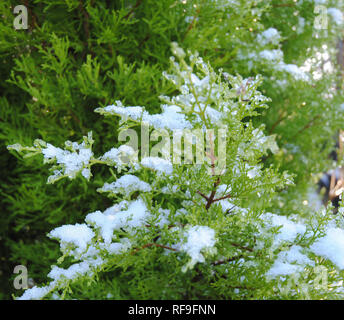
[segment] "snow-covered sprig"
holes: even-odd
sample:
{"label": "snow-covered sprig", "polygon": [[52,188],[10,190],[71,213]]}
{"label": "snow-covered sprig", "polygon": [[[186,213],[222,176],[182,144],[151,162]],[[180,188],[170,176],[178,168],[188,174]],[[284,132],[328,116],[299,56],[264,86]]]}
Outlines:
{"label": "snow-covered sprig", "polygon": [[66,141],[65,144],[65,150],[54,146],[40,139],[36,139],[33,147],[26,147],[16,144],[8,147],[9,150],[15,150],[19,152],[28,152],[25,156],[30,156],[42,154],[44,157],[43,163],[57,163],[51,169],[54,173],[48,177],[48,183],[53,183],[65,177],[72,179],[74,179],[79,172],[88,180],[90,179],[91,175],[90,167],[95,160],[92,150],[92,146],[94,142],[91,131],[88,135],[83,137],[83,142],[80,144],[76,142]]}
{"label": "snow-covered sprig", "polygon": [[217,240],[215,236],[215,230],[206,226],[200,226],[196,225],[189,228],[185,231],[186,237],[186,241],[180,245],[180,250],[185,251],[191,258],[187,264],[183,266],[182,271],[185,272],[189,269],[192,269],[196,263],[201,262],[205,262],[205,256],[212,256],[216,255],[217,251],[215,245]]}
{"label": "snow-covered sprig", "polygon": [[281,48],[281,42],[284,38],[277,29],[270,27],[257,35],[253,42],[247,44],[244,49],[239,50],[237,58],[240,60],[247,60],[250,68],[254,65],[261,65],[269,69],[275,73],[279,73],[285,76],[289,76],[298,81],[309,82],[312,78],[310,74],[305,71],[302,67],[295,64],[285,63],[284,58],[284,54]]}
{"label": "snow-covered sprig", "polygon": [[[342,233],[333,226],[321,224],[322,233],[312,238],[312,247],[306,249],[306,242],[310,243],[309,228],[306,221],[264,212],[259,201],[264,202],[269,195],[292,184],[292,177],[286,172],[281,173],[271,166],[266,168],[261,158],[269,151],[276,154],[278,147],[273,136],[265,136],[264,126],[256,127],[247,119],[258,114],[259,108],[266,108],[269,99],[257,90],[262,81],[261,77],[243,79],[240,75],[232,76],[223,72],[216,72],[196,53],[187,55],[176,43],[171,47],[176,57],[171,60],[171,70],[163,75],[175,84],[180,93],[173,97],[161,97],[164,101],[161,114],[149,114],[143,106],[124,107],[119,100],[113,105],[96,109],[100,114],[119,117],[122,129],[146,123],[155,129],[196,129],[202,132],[228,125],[228,136],[223,146],[228,157],[220,174],[209,174],[208,169],[213,167],[217,156],[215,146],[223,135],[213,132],[202,150],[211,161],[205,164],[173,163],[169,157],[161,158],[149,153],[139,158],[139,152],[129,145],[115,146],[99,157],[95,157],[92,151],[93,140],[91,133],[80,143],[67,141],[63,150],[41,140],[36,140],[33,147],[9,146],[14,150],[32,155],[43,154],[44,162],[53,164],[54,176],[49,178],[51,182],[63,177],[75,178],[79,172],[88,179],[91,175],[90,169],[93,164],[102,164],[110,167],[114,181],[105,182],[97,191],[108,195],[114,199],[114,204],[103,211],[97,210],[87,214],[82,224],[66,225],[56,228],[49,233],[49,237],[59,241],[62,256],[52,268],[48,275],[52,280],[47,286],[30,288],[20,299],[41,299],[59,291],[66,295],[73,282],[94,277],[99,273],[119,267],[124,269],[135,277],[141,264],[147,267],[146,260],[152,257],[161,263],[160,268],[168,268],[170,263],[176,275],[186,273],[194,275],[204,269],[208,275],[214,275],[214,286],[231,286],[233,281],[244,287],[243,273],[248,278],[272,281],[295,272],[303,273],[302,268],[314,267],[317,263],[316,255],[323,256],[342,268],[342,255],[334,257],[334,253],[327,254],[324,249],[329,243],[337,249],[341,247]],[[73,261],[67,268],[61,268],[67,256]],[[340,242],[334,243],[335,236],[339,238]],[[196,264],[202,264],[202,268],[196,268]]]}
{"label": "snow-covered sprig", "polygon": [[161,100],[166,104],[161,105],[162,113],[150,115],[143,106],[131,106],[125,107],[120,101],[116,101],[116,104],[97,109],[94,111],[106,116],[119,116],[122,124],[133,122],[138,124],[143,122],[147,123],[156,129],[167,129],[171,130],[180,129],[191,129],[196,127],[213,128],[221,125],[228,114],[235,118],[239,121],[245,117],[250,116],[257,115],[255,109],[266,107],[266,102],[271,101],[262,95],[256,88],[261,84],[262,78],[260,77],[244,79],[239,76],[233,77],[226,74],[225,81],[223,81],[221,72],[217,73],[211,68],[210,64],[204,62],[202,58],[196,53],[188,52],[189,60],[189,65],[186,61],[186,56],[183,50],[173,43],[172,50],[177,54],[178,62],[175,57],[171,57],[171,69],[172,73],[163,72],[163,76],[168,80],[172,82],[181,93],[171,98],[166,96],[160,96]]}
{"label": "snow-covered sprig", "polygon": [[88,180],[92,177],[91,168],[93,164],[105,164],[116,168],[120,172],[125,168],[138,168],[137,157],[137,151],[133,150],[130,146],[123,145],[118,148],[113,148],[98,158],[94,156],[92,149],[94,141],[92,137],[92,132],[88,132],[88,136],[84,136],[82,143],[67,141],[65,143],[65,149],[56,147],[51,144],[39,139],[35,139],[33,147],[27,147],[17,144],[8,146],[8,150],[14,150],[20,153],[25,153],[23,157],[29,157],[41,154],[44,156],[43,163],[54,164],[51,170],[54,173],[48,177],[48,183],[53,183],[67,176],[70,179],[74,179],[79,173]]}
{"label": "snow-covered sprig", "polygon": [[140,192],[149,192],[152,190],[150,185],[147,183],[141,180],[136,176],[134,175],[128,174],[122,176],[114,182],[110,183],[105,183],[102,188],[97,189],[98,192],[102,192],[109,193],[109,195],[115,196],[116,195],[121,194],[126,198],[130,197],[131,193],[139,191]]}
{"label": "snow-covered sprig", "polygon": [[105,164],[111,167],[115,167],[119,173],[124,169],[129,168],[132,170],[138,170],[140,167],[138,163],[138,152],[131,147],[127,145],[122,145],[117,148],[112,148],[103,155],[96,160],[97,163]]}

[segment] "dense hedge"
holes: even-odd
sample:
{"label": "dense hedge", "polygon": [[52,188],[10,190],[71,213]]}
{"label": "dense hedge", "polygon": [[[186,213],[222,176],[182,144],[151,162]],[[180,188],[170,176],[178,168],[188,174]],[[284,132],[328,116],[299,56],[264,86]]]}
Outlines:
{"label": "dense hedge", "polygon": [[[329,13],[327,29],[319,30],[313,26],[318,13],[314,13],[315,1],[248,1],[181,1],[177,0],[99,1],[88,0],[84,1],[70,0],[24,2],[28,9],[28,30],[14,30],[13,25],[15,1],[5,0],[0,3],[0,75],[0,128],[1,198],[0,233],[1,270],[0,297],[6,299],[12,294],[18,295],[12,284],[14,266],[20,264],[28,266],[30,277],[38,284],[48,281],[46,276],[59,254],[58,244],[46,237],[47,233],[60,225],[82,223],[86,213],[108,208],[113,201],[96,194],[96,189],[102,186],[105,169],[99,166],[93,168],[93,180],[87,183],[81,176],[72,181],[60,181],[53,185],[46,184],[49,169],[41,164],[41,158],[22,159],[14,152],[9,153],[5,146],[16,143],[31,145],[34,139],[39,138],[60,147],[67,140],[78,141],[91,130],[96,141],[94,151],[101,155],[117,144],[116,135],[119,124],[111,118],[104,118],[93,112],[95,108],[104,107],[120,100],[127,106],[143,105],[151,113],[159,112],[159,95],[176,95],[176,88],[162,76],[162,72],[170,68],[171,42],[176,42],[186,51],[196,52],[216,70],[247,78],[262,74],[263,80],[259,90],[271,100],[259,116],[250,119],[255,126],[265,124],[265,134],[275,136],[280,151],[275,155],[267,154],[261,160],[266,168],[272,165],[282,171],[286,170],[294,176],[295,186],[281,190],[270,200],[254,198],[248,199],[246,205],[261,203],[265,210],[284,215],[297,214],[307,216],[314,208],[302,204],[308,198],[309,188],[315,184],[321,173],[336,165],[328,156],[335,146],[335,140],[344,118],[342,93],[343,87],[342,69],[338,63],[336,47],[343,29]],[[301,70],[279,69],[273,58],[263,60],[261,51],[279,49],[284,53],[284,64],[302,66],[307,59],[313,71],[323,72],[317,81],[304,81]],[[261,35],[270,28],[278,29],[280,36],[272,41],[264,41]],[[90,297],[99,297],[103,281],[88,292]],[[124,288],[122,298],[138,297],[143,292],[131,293]],[[337,1],[327,1],[324,5],[328,8],[340,8]],[[327,71],[324,58],[331,62],[332,72]],[[129,279],[117,279],[119,288]],[[188,297],[201,296],[196,291]],[[325,54],[319,59],[319,51]]]}

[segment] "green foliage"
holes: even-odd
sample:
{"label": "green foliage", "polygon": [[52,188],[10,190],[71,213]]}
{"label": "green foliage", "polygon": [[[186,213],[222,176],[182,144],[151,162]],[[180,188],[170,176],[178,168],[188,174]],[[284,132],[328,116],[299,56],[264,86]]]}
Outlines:
{"label": "green foliage", "polygon": [[[329,15],[327,29],[319,30],[314,28],[314,1],[265,1],[205,1],[148,0],[144,1],[53,1],[38,0],[28,6],[29,30],[14,30],[13,25],[15,1],[7,0],[0,3],[0,75],[0,126],[1,170],[0,261],[1,269],[0,298],[8,299],[12,294],[19,295],[12,285],[13,267],[19,264],[27,265],[30,277],[39,285],[48,282],[46,275],[60,253],[56,242],[46,237],[47,233],[61,225],[83,223],[87,213],[108,208],[122,199],[118,194],[109,199],[96,193],[109,175],[107,167],[94,162],[90,182],[78,174],[75,180],[46,184],[49,173],[39,157],[22,159],[14,152],[8,153],[6,146],[18,143],[27,146],[38,138],[60,147],[66,140],[79,141],[91,131],[95,142],[92,150],[97,156],[120,145],[116,134],[123,124],[112,116],[104,118],[93,112],[119,101],[128,106],[145,106],[150,115],[160,112],[160,96],[173,98],[180,88],[161,76],[163,71],[176,72],[170,64],[170,43],[176,41],[185,51],[196,52],[215,69],[214,83],[231,83],[222,101],[208,100],[208,106],[217,109],[223,101],[233,100],[232,108],[240,113],[235,117],[229,112],[224,122],[228,125],[226,166],[232,169],[239,146],[244,147],[250,166],[261,166],[263,174],[252,181],[232,173],[225,176],[221,183],[230,185],[234,194],[240,196],[235,205],[250,209],[249,221],[235,216],[226,217],[218,207],[207,215],[197,191],[211,193],[214,181],[211,176],[178,168],[180,174],[170,184],[176,183],[181,190],[173,198],[158,194],[147,195],[147,204],[175,211],[185,199],[186,188],[197,198],[197,203],[190,207],[190,214],[182,224],[204,224],[215,229],[217,235],[223,234],[223,241],[217,249],[224,258],[232,258],[237,252],[227,243],[230,239],[237,243],[252,245],[255,225],[263,212],[314,219],[323,226],[332,219],[329,208],[325,219],[316,209],[303,204],[320,173],[337,165],[327,157],[334,147],[334,139],[343,122],[342,97],[343,79],[336,58],[339,27]],[[187,273],[180,271],[188,259],[184,257],[180,260],[174,255],[162,255],[163,248],[151,247],[131,255],[112,257],[92,281],[86,277],[72,284],[71,289],[60,292],[65,298],[104,299],[109,292],[114,299],[152,298],[156,299],[229,298],[235,299],[266,298],[301,298],[306,296],[292,283],[294,294],[276,295],[276,288],[290,284],[288,276],[283,283],[267,284],[263,276],[274,260],[261,257],[270,253],[268,247],[257,252],[239,252],[258,265],[233,268],[228,272],[224,263],[216,267],[221,276],[214,276],[208,264],[199,264]],[[260,51],[283,50],[285,64],[303,65],[309,58],[311,71],[321,72],[321,79],[305,81],[277,67],[278,63],[260,58]],[[243,78],[255,79],[260,74],[262,79],[249,89],[256,95],[256,89],[270,99],[264,107],[259,101],[247,112],[247,101],[241,87]],[[258,127],[270,140],[265,153],[254,150],[252,143],[257,132]],[[314,256],[315,261],[329,269],[329,284],[340,280],[341,273],[327,260]],[[256,38],[270,27],[277,29],[282,37],[275,42],[263,43]],[[156,191],[166,186],[166,181],[147,170],[139,173],[141,180],[152,182],[155,177]],[[324,59],[317,59],[319,51],[327,53],[334,72],[324,72]],[[314,299],[335,297],[331,291],[312,290],[309,294]],[[301,273],[306,285],[316,277],[312,268]],[[144,245],[158,231],[153,228],[134,246]],[[341,9],[339,1],[327,1],[325,6]],[[288,178],[283,171],[293,175],[294,185],[284,185]],[[198,112],[209,128],[211,123],[202,110]],[[124,124],[138,130],[138,122],[130,122]],[[124,173],[117,173],[108,180],[113,182]],[[315,238],[300,243],[307,248]],[[138,196],[135,192],[128,198],[133,200]],[[166,229],[166,243],[171,240]],[[242,284],[239,280],[244,274],[246,278]],[[280,149],[275,151],[274,140]],[[198,69],[198,77],[205,75]]]}

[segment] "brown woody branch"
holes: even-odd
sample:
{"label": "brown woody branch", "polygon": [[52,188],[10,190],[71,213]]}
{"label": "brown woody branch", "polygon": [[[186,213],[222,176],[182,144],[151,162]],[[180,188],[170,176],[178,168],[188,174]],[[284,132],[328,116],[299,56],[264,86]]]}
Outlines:
{"label": "brown woody branch", "polygon": [[208,196],[204,195],[202,192],[198,191],[196,192],[199,194],[208,201],[209,197],[208,199]]}
{"label": "brown woody branch", "polygon": [[213,200],[213,202],[214,202],[226,199],[233,197],[229,194],[227,195]]}
{"label": "brown woody branch", "polygon": [[216,181],[214,183],[213,189],[210,195],[208,196],[199,191],[196,192],[203,197],[207,201],[206,206],[206,210],[208,210],[213,203],[222,200],[227,199],[232,197],[231,194],[229,194],[219,198],[215,198],[216,190],[220,182],[220,178],[218,177]]}

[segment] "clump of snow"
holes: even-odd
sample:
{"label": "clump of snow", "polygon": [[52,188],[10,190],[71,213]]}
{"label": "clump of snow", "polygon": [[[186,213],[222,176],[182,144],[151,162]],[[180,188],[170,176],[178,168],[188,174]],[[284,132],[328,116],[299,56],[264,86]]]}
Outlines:
{"label": "clump of snow", "polygon": [[[207,75],[201,79],[195,74],[188,71],[181,71],[181,79],[175,75],[170,75],[163,71],[163,76],[180,88],[181,94],[173,97],[161,96],[160,98],[169,104],[161,105],[162,113],[150,115],[143,107],[124,107],[120,101],[116,101],[115,105],[108,106],[104,108],[99,108],[94,111],[104,114],[120,116],[122,122],[126,121],[130,119],[134,121],[147,123],[157,129],[167,129],[171,130],[186,129],[193,129],[193,123],[185,116],[185,111],[193,111],[195,118],[191,121],[201,123],[203,122],[199,114],[204,112],[209,121],[216,123],[220,121],[228,110],[227,106],[223,106],[222,110],[217,110],[210,106],[209,100],[218,101],[220,97],[222,89],[221,85],[214,83],[210,84],[210,77]],[[196,65],[200,66],[202,69],[207,70],[207,66],[199,56],[195,61]]]}
{"label": "clump of snow", "polygon": [[293,76],[296,80],[300,80],[307,81],[309,80],[309,76],[296,65],[294,64],[286,64],[283,62],[279,62],[277,66],[277,69],[281,71],[284,71],[288,73]]}
{"label": "clump of snow", "polygon": [[[19,300],[38,300],[43,298],[52,291],[56,289],[65,281],[76,279],[79,276],[87,275],[92,276],[94,271],[97,267],[102,265],[105,262],[100,258],[87,261],[83,261],[79,263],[72,264],[68,269],[64,269],[53,265],[48,277],[54,280],[48,284],[50,285],[39,287],[34,287],[26,290],[22,296],[16,299]],[[59,298],[56,294],[55,297]]]}
{"label": "clump of snow", "polygon": [[203,91],[201,90],[206,89],[209,87],[209,76],[204,77],[203,79],[199,79],[199,78],[196,74],[192,73],[191,74],[190,78],[191,78],[191,83],[189,78],[187,75],[187,72],[183,71],[183,73],[185,81],[186,84],[190,84],[192,83],[193,86],[197,88],[194,88],[199,91]]}
{"label": "clump of snow", "polygon": [[339,9],[335,8],[328,8],[327,11],[328,13],[332,18],[337,25],[339,25],[343,24],[343,20],[344,21],[342,12]]}
{"label": "clump of snow", "polygon": [[284,216],[277,215],[270,213],[266,213],[261,216],[263,220],[267,222],[270,227],[274,227],[281,226],[278,233],[275,237],[274,241],[274,245],[277,246],[283,241],[288,241],[292,242],[296,238],[298,234],[304,234],[306,231],[306,226],[300,223],[296,223]]}
{"label": "clump of snow", "polygon": [[217,201],[214,205],[220,205],[223,213],[230,213],[234,214],[238,216],[239,215],[245,216],[248,212],[249,211],[245,208],[242,208],[238,206],[233,204],[230,200],[226,199],[222,199],[224,200]]}
{"label": "clump of snow", "polygon": [[25,291],[21,297],[17,298],[17,300],[39,300],[41,299],[49,293],[54,287],[53,285],[51,285],[47,286],[39,287],[35,286],[29,289],[25,290]]}
{"label": "clump of snow", "polygon": [[298,19],[298,23],[296,32],[298,33],[296,34],[300,34],[304,32],[304,27],[305,29],[306,22],[305,18],[304,18],[300,16]]}
{"label": "clump of snow", "polygon": [[328,259],[336,265],[341,269],[344,269],[344,231],[343,229],[331,227],[332,228],[328,228],[325,236],[319,239],[310,247],[311,251],[318,255]]}
{"label": "clump of snow", "polygon": [[42,153],[46,159],[60,158],[63,154],[64,149],[58,148],[54,146],[49,143],[48,143],[46,148],[42,149]]}
{"label": "clump of snow", "polygon": [[296,264],[292,264],[290,263],[277,260],[272,267],[267,273],[266,276],[269,278],[275,278],[279,276],[284,276],[302,272],[304,270],[303,266],[298,265]]}
{"label": "clump of snow", "polygon": [[[202,103],[200,103],[200,106],[196,105],[194,109],[196,112],[200,112],[202,110],[200,109],[205,110],[205,114],[208,119],[213,123],[218,123],[221,119],[223,117],[223,113],[213,108]],[[197,118],[200,123],[202,121],[200,117],[197,114]],[[225,107],[225,110],[228,111],[228,108]]]}
{"label": "clump of snow", "polygon": [[193,128],[190,122],[186,120],[186,118],[179,106],[171,105],[161,105],[162,113],[160,114],[148,115],[143,117],[143,121],[147,122],[155,128],[160,129],[166,128],[172,130],[180,129]]}
{"label": "clump of snow", "polygon": [[89,180],[91,176],[91,172],[90,169],[86,168],[84,168],[81,173],[87,180]]}
{"label": "clump of snow", "polygon": [[263,46],[269,43],[274,44],[278,44],[281,38],[281,37],[278,31],[274,28],[269,28],[257,36],[257,41]]}
{"label": "clump of snow", "polygon": [[250,168],[247,172],[247,177],[248,175],[249,179],[254,179],[255,177],[259,177],[261,175],[260,166],[247,166]]}
{"label": "clump of snow", "polygon": [[192,226],[186,233],[187,240],[186,243],[182,244],[180,249],[186,252],[191,258],[191,262],[182,269],[185,271],[189,268],[194,266],[198,262],[204,262],[205,259],[201,251],[206,250],[212,249],[216,242],[215,236],[215,232],[213,229],[206,226]]}
{"label": "clump of snow", "polygon": [[256,52],[252,52],[245,54],[239,51],[238,54],[238,58],[242,60],[243,59],[249,59],[249,61],[252,65],[252,60],[259,63],[261,59],[275,70],[277,71],[286,72],[296,79],[296,80],[309,81],[310,79],[309,75],[301,68],[294,64],[286,64],[283,60],[283,56],[284,56],[283,52],[279,49],[275,49],[271,50],[266,49],[257,53]]}
{"label": "clump of snow", "polygon": [[171,175],[173,171],[173,167],[171,162],[165,159],[157,157],[146,157],[141,160],[141,164],[144,168],[145,167],[155,170],[159,172],[164,173],[167,175]]}
{"label": "clump of snow", "polygon": [[139,106],[132,106],[124,107],[121,101],[116,101],[116,105],[110,105],[103,108],[98,108],[94,111],[99,112],[104,112],[111,114],[115,114],[121,116],[121,120],[124,121],[131,119],[138,121],[142,118],[145,113],[145,115],[149,114],[145,111],[143,107]]}
{"label": "clump of snow", "polygon": [[[74,151],[65,150],[56,147],[48,143],[46,148],[42,148],[42,153],[47,161],[55,159],[57,163],[62,166],[62,171],[58,171],[54,172],[54,175],[49,177],[48,181],[59,176],[63,174],[67,175],[70,179],[75,178],[76,174],[82,170],[88,165],[93,153],[90,148],[86,147],[84,141],[82,144],[72,143]],[[83,174],[86,178],[90,176],[90,172],[84,171],[83,170]]]}
{"label": "clump of snow", "polygon": [[109,253],[114,254],[118,254],[122,253],[126,251],[131,248],[131,243],[129,239],[127,238],[121,238],[120,242],[111,243],[106,249]]}
{"label": "clump of snow", "polygon": [[124,200],[119,203],[115,204],[114,205],[110,207],[105,210],[104,210],[103,214],[106,215],[113,215],[122,210],[127,208],[129,203],[127,200]]}
{"label": "clump of snow", "polygon": [[116,222],[114,216],[109,216],[105,215],[100,211],[98,210],[96,211],[87,215],[85,220],[88,224],[93,225],[97,228],[99,228],[101,237],[103,238],[105,243],[111,243],[113,235],[113,231],[117,228]]}
{"label": "clump of snow", "polygon": [[164,209],[160,208],[158,211],[158,215],[157,224],[161,229],[164,226],[169,224],[170,222],[169,218],[170,214],[170,210],[168,209]]}
{"label": "clump of snow", "polygon": [[270,278],[275,278],[278,276],[283,276],[301,272],[302,272],[307,264],[313,266],[316,264],[305,255],[301,252],[302,248],[297,245],[293,245],[289,250],[280,252],[277,257],[273,265],[266,275]]}
{"label": "clump of snow", "polygon": [[131,147],[127,145],[122,145],[118,148],[113,148],[106,152],[104,155],[100,157],[100,160],[107,161],[109,165],[112,165],[116,167],[123,167],[124,165],[128,165],[129,159],[131,159],[136,156],[136,154],[135,150]]}
{"label": "clump of snow", "polygon": [[301,247],[297,245],[293,245],[289,250],[280,252],[278,256],[281,259],[285,261],[287,261],[291,263],[297,263],[301,265],[314,265],[314,262],[307,257],[306,255],[301,252],[302,250],[302,248]]}
{"label": "clump of snow", "polygon": [[175,105],[161,105],[162,113],[150,115],[147,111],[144,110],[144,107],[137,106],[133,107],[124,107],[120,101],[116,101],[116,105],[111,105],[104,108],[99,108],[94,111],[104,113],[121,116],[121,121],[126,121],[129,119],[136,121],[140,121],[145,122],[151,125],[156,128],[164,128],[173,130],[178,129],[192,128],[192,126],[181,111],[182,111],[180,107]]}
{"label": "clump of snow", "polygon": [[264,50],[259,53],[259,56],[263,59],[270,61],[276,60],[279,61],[283,59],[283,52],[279,49],[275,49],[277,50]]}
{"label": "clump of snow", "polygon": [[86,274],[91,270],[90,265],[88,262],[84,261],[83,262],[72,264],[69,268],[65,269],[55,266],[53,266],[49,274],[48,273],[48,277],[54,280],[65,279],[63,278],[71,280],[81,275],[85,275]]}
{"label": "clump of snow", "polygon": [[90,228],[85,224],[77,224],[73,225],[64,225],[53,230],[47,235],[51,238],[59,239],[60,243],[61,251],[64,252],[69,249],[75,255],[80,255],[86,250],[87,246],[95,235],[91,228]]}
{"label": "clump of snow", "polygon": [[100,234],[104,240],[105,243],[111,243],[112,238],[114,230],[118,230],[121,228],[125,229],[129,229],[142,226],[147,219],[150,215],[148,210],[142,199],[138,199],[129,203],[127,210],[120,211],[112,215],[106,215],[99,211],[94,212],[87,215],[85,220],[88,224],[93,225],[100,230]]}
{"label": "clump of snow", "polygon": [[151,186],[147,183],[141,180],[137,177],[133,175],[128,174],[121,177],[114,182],[110,183],[105,183],[102,188],[97,189],[97,191],[104,192],[109,192],[115,194],[120,193],[127,197],[131,195],[133,192],[137,191],[146,192],[150,192],[151,190]]}
{"label": "clump of snow", "polygon": [[[223,200],[218,201],[218,203],[221,207],[223,212],[229,212],[227,211],[232,210],[237,207],[233,204],[227,199],[223,199]],[[215,205],[217,205],[216,203]]]}

